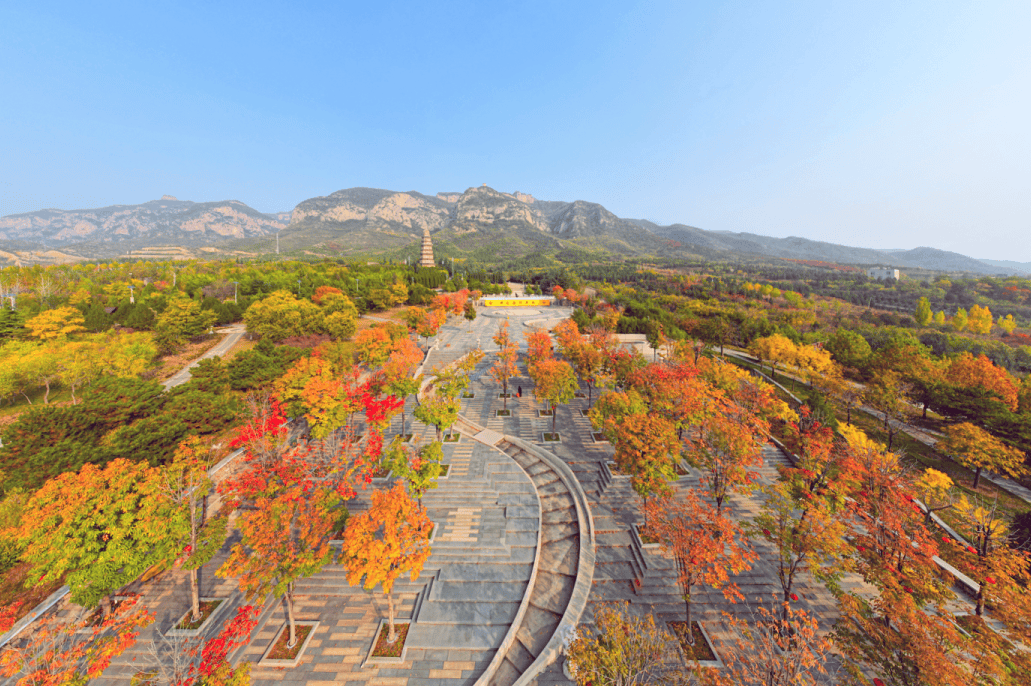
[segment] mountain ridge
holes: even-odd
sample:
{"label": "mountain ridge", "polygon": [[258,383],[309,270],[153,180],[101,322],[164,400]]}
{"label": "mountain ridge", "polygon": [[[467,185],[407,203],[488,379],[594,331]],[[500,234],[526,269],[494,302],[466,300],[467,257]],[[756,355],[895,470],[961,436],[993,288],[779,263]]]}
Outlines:
{"label": "mountain ridge", "polygon": [[251,254],[275,251],[275,233],[284,251],[301,250],[316,254],[417,256],[423,230],[429,229],[439,253],[483,259],[518,258],[539,253],[596,259],[604,255],[681,257],[731,260],[746,256],[989,274],[1026,272],[1016,263],[977,260],[961,254],[927,247],[881,250],[843,245],[799,237],[776,238],[747,232],[711,231],[679,223],[662,226],[646,219],[622,219],[598,203],[582,200],[572,202],[541,200],[520,192],[506,193],[483,185],[456,192],[423,193],[362,187],[347,188],[301,201],[288,213],[262,213],[237,200],[197,203],[169,196],[137,205],[116,205],[88,210],[49,209],[0,217],[0,249],[24,248],[29,243],[93,256],[112,252],[116,248],[138,250],[170,245]]}

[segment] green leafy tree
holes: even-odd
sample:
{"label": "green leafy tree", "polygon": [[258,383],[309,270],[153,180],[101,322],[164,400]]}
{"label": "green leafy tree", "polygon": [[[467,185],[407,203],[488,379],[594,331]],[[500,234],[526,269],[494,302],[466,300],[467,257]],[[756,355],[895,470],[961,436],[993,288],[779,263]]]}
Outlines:
{"label": "green leafy tree", "polygon": [[918,324],[922,326],[926,326],[932,321],[932,312],[929,300],[925,297],[921,297],[917,304],[914,316]]}
{"label": "green leafy tree", "polygon": [[176,297],[169,300],[164,310],[157,319],[154,330],[155,341],[164,353],[179,350],[188,340],[209,330],[216,320],[216,315],[210,311],[204,311],[196,301],[183,297]]}

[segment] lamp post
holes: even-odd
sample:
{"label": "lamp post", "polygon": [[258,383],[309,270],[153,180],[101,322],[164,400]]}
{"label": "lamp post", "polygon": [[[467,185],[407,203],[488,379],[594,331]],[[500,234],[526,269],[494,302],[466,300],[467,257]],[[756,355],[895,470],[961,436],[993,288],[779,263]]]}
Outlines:
{"label": "lamp post", "polygon": [[233,280],[234,288],[234,304],[238,304],[238,283],[240,282],[234,281]]}

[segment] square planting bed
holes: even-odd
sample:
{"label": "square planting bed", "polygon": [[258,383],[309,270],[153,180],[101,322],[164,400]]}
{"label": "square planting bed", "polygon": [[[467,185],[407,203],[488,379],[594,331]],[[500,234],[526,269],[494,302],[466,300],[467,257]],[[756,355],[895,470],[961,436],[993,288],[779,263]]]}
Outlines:
{"label": "square planting bed", "polygon": [[499,393],[498,396],[499,399],[510,399],[514,396],[513,395],[512,393]]}
{"label": "square planting bed", "polygon": [[292,648],[285,647],[289,639],[289,623],[284,623],[273,641],[263,654],[258,662],[258,666],[295,668],[300,662],[319,625],[319,621],[295,621],[298,643]]}
{"label": "square planting bed", "polygon": [[574,398],[581,399],[582,399],[587,397],[585,393],[578,391],[574,393]]}
{"label": "square planting bed", "polygon": [[501,410],[495,410],[495,417],[511,417],[512,411],[508,409],[503,409]]}
{"label": "square planting bed", "polygon": [[392,473],[391,471],[379,466],[373,471],[372,478],[375,481],[382,482],[388,480]]}
{"label": "square planting bed", "polygon": [[443,470],[440,475],[435,478],[438,480],[446,480],[449,475],[451,465],[447,463],[441,463],[440,465]]}
{"label": "square planting bed", "polygon": [[461,432],[454,432],[449,434],[444,434],[443,443],[459,443],[462,436]]}
{"label": "square planting bed", "polygon": [[537,410],[537,416],[540,417],[552,417],[554,411],[550,410]]}
{"label": "square planting bed", "polygon": [[591,434],[592,438],[595,443],[609,443],[602,432],[592,432]]}
{"label": "square planting bed", "polygon": [[579,412],[582,417],[588,418],[590,417],[589,410],[580,409]]}
{"label": "square planting bed", "polygon": [[461,397],[465,399],[470,399],[475,398],[475,392],[472,392],[466,391],[462,393]]}
{"label": "square planting bed", "polygon": [[607,461],[606,464],[612,477],[615,478],[629,478],[629,475],[625,474],[619,470],[615,462],[613,461]]}
{"label": "square planting bed", "polygon": [[202,635],[227,605],[228,598],[200,597],[201,622],[194,626],[191,621],[191,608],[187,610],[180,618],[164,635],[168,637],[176,636],[181,637],[196,637]]}
{"label": "square planting bed", "polygon": [[723,663],[718,656],[709,637],[702,624],[698,622],[691,622],[691,629],[694,639],[694,646],[688,641],[686,634],[686,621],[667,621],[667,627],[672,635],[677,638],[686,661],[691,662],[697,660],[698,664],[705,667],[722,667]]}
{"label": "square planting bed", "polygon": [[409,443],[413,440],[414,434],[412,433],[406,433],[404,434],[398,434],[402,442]]}
{"label": "square planting bed", "polygon": [[392,646],[386,643],[386,638],[388,634],[388,623],[386,619],[381,619],[375,637],[362,666],[378,667],[395,664],[399,664],[405,661],[407,648],[405,644],[410,623],[409,621],[395,621],[395,627],[399,636],[397,642]]}
{"label": "square planting bed", "polygon": [[661,544],[656,540],[652,539],[641,532],[642,526],[635,523],[633,526],[633,534],[637,539],[643,549],[653,550],[657,550],[661,549]]}
{"label": "square planting bed", "polygon": [[560,433],[542,432],[542,442],[547,443],[561,443],[561,438]]}

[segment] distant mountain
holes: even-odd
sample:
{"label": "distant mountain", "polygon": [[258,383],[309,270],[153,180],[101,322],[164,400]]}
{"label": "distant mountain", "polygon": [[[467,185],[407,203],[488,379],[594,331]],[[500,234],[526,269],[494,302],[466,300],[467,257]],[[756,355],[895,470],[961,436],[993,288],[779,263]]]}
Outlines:
{"label": "distant mountain", "polygon": [[141,205],[119,205],[92,210],[45,210],[0,218],[0,260],[41,262],[121,256],[161,259],[224,252],[251,255],[277,251],[277,241],[281,252],[301,251],[312,255],[418,257],[423,229],[430,230],[438,256],[471,257],[486,262],[537,256],[577,261],[624,257],[702,258],[711,260],[786,259],[983,274],[1031,273],[1031,264],[975,259],[960,254],[931,248],[876,250],[794,237],[780,238],[726,231],[709,231],[682,224],[663,226],[649,220],[620,218],[599,204],[585,201],[543,201],[521,192],[505,193],[483,185],[460,192],[442,192],[435,195],[368,188],[350,188],[302,201],[289,213],[263,214],[237,201],[194,203],[167,196]]}
{"label": "distant mountain", "polygon": [[1031,262],[1021,262],[1006,260],[994,260],[979,258],[979,261],[1004,269],[1026,275],[1031,275]]}
{"label": "distant mountain", "polygon": [[48,209],[29,213],[10,215],[0,218],[0,242],[18,241],[53,247],[70,247],[84,244],[100,247],[106,244],[115,244],[119,247],[153,245],[157,243],[200,247],[231,238],[251,238],[277,232],[287,226],[287,214],[263,214],[236,200],[196,203],[165,196],[160,199],[137,205],[118,205],[88,210],[68,210]]}

